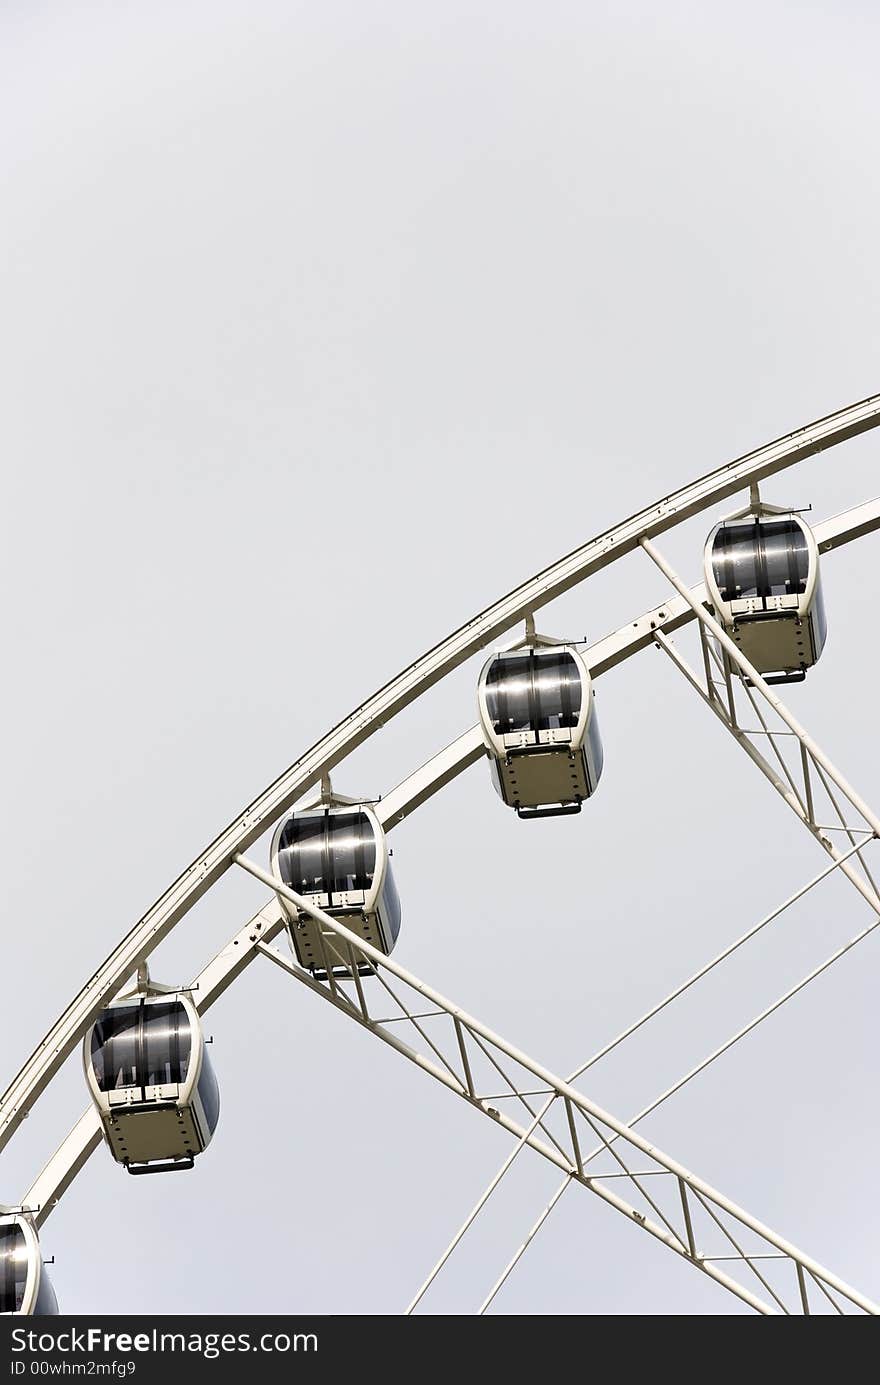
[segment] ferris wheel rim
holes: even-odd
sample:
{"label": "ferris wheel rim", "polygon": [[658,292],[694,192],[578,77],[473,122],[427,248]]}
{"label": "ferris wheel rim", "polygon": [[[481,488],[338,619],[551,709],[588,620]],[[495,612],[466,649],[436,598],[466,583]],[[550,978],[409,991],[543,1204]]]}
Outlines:
{"label": "ferris wheel rim", "polygon": [[[80,1120],[33,1185],[25,1201],[38,1204],[44,1196],[49,1204],[37,1208],[36,1223],[41,1226],[52,1209],[52,1195],[57,1198],[70,1184],[102,1139],[100,1125],[89,1109]],[[816,526],[816,532],[824,552],[829,551],[864,535],[880,526],[880,500],[866,503]],[[639,618],[592,646],[589,652],[603,650],[601,669],[612,667],[637,653],[646,643],[641,627],[646,624],[652,626],[656,623],[652,618],[655,614],[675,621],[675,599]],[[255,926],[258,930],[267,925],[257,946],[267,952],[266,943],[282,927],[283,915],[269,903],[257,918],[263,920]],[[198,1007],[200,1013],[204,1013],[214,1001],[241,972],[242,968],[230,973],[220,986],[208,984],[203,992],[204,1000]],[[201,988],[201,979],[210,976],[211,970],[241,939],[241,934],[217,954],[199,976],[199,984]],[[704,593],[702,587],[697,587],[687,594],[692,604],[702,600]],[[400,793],[393,791],[381,801],[390,808]],[[473,736],[471,732],[459,738],[448,750]],[[406,790],[406,785],[421,773],[417,771],[397,789]],[[434,787],[443,787],[449,777],[441,775]],[[389,828],[402,818],[390,813]],[[62,1153],[69,1145],[69,1155],[65,1169]],[[255,925],[252,919],[243,932],[253,931]],[[466,763],[472,763],[475,757],[469,755]],[[727,1289],[732,1286],[719,1279]],[[857,1293],[852,1302],[860,1301]],[[611,649],[616,643],[617,648],[613,654]],[[47,1187],[46,1194],[40,1191]]]}
{"label": "ferris wheel rim", "polygon": [[[217,881],[232,863],[245,864],[240,851],[233,851],[219,871],[210,872],[207,859],[213,848],[233,832],[249,842],[262,835],[316,780],[319,773],[324,773],[411,701],[525,614],[527,622],[533,621],[532,613],[565,590],[585,580],[595,571],[640,546],[657,561],[657,556],[648,537],[673,527],[742,487],[745,483],[790,467],[827,446],[880,424],[880,395],[872,397],[786,436],[693,482],[673,495],[589,541],[502,598],[410,665],[329,732],[265,790],[185,873],[178,878],[119,945],[44,1039],[7,1090],[0,1105],[0,1149],[75,1045],[97,1011],[119,988],[132,971],[131,965],[121,972],[119,963],[112,979],[106,973],[124,947],[179,886],[188,886],[183,903],[176,906],[162,928],[157,924],[136,958],[138,965],[182,918],[199,897]],[[841,538],[832,521],[816,527],[821,549],[825,551],[880,527],[880,502],[867,502],[846,515],[855,516],[845,537]],[[91,990],[91,1012],[80,1017],[77,1031],[71,1040],[69,1032],[30,1082],[25,1100],[10,1108],[10,1098],[31,1065],[40,1068],[39,1060],[76,1005]],[[256,810],[280,785],[286,782],[320,750],[347,728],[349,737],[328,754],[317,770],[312,765],[311,778],[305,772],[294,791],[288,790],[288,797],[265,812]],[[436,667],[424,669],[413,686],[406,690],[379,720],[379,711],[368,713],[368,709],[391,690],[397,689],[411,675],[441,650],[448,652]],[[100,1131],[87,1131],[83,1117],[71,1135],[82,1127],[79,1155],[64,1184],[65,1190],[100,1140]],[[877,1311],[869,1301],[843,1285],[844,1291],[852,1302],[868,1306],[864,1311]],[[638,651],[631,639],[631,647],[612,662],[619,662]],[[387,827],[394,826],[405,814],[400,810],[398,816],[388,813]],[[650,513],[652,520],[639,529],[636,523]],[[679,587],[679,600],[696,594]],[[203,868],[194,885],[190,878],[199,865]],[[511,614],[510,603],[518,602],[519,615]],[[223,986],[230,984],[240,972],[235,972]],[[507,607],[503,618],[498,615],[501,607]],[[458,646],[450,655],[449,648],[457,642]],[[473,733],[466,733],[459,741],[466,740]],[[621,541],[615,547],[614,536],[619,536]],[[829,530],[825,536],[818,533],[823,528]],[[874,823],[868,809],[865,815]],[[393,805],[395,790],[389,797]],[[651,612],[638,620],[647,620]],[[583,557],[592,550],[592,557]],[[611,635],[602,644],[614,639]]]}
{"label": "ferris wheel rim", "polygon": [[786,469],[820,451],[880,425],[880,395],[873,395],[817,420],[725,464],[596,537],[508,593],[410,665],[323,737],[246,808],[176,880],[120,941],[36,1047],[0,1098],[0,1151],[39,1094],[75,1046],[84,1027],[96,1016],[104,1003],[212,885],[229,869],[234,853],[245,849],[330,768],[416,697],[516,621],[636,547],[641,537],[659,534],[753,482]]}

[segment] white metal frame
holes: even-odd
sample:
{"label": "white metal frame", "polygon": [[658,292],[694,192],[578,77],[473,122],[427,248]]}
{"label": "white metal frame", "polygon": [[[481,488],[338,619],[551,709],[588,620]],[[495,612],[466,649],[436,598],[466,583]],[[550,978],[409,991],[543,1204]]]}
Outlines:
{"label": "white metal frame", "polygon": [[[705,692],[698,675],[688,666],[662,627],[663,619],[652,622],[654,642],[667,653],[810,832],[834,860],[833,870],[839,868],[873,910],[873,921],[633,1118],[635,1125],[880,926],[880,897],[864,856],[867,848],[880,834],[880,822],[812,740],[704,605],[705,590],[689,590],[647,537],[640,544],[678,592],[678,598],[698,621],[705,672]],[[570,1081],[575,1079],[777,916],[780,909],[765,919],[574,1072]],[[408,1313],[414,1310],[521,1151],[520,1144],[504,1162],[410,1304]],[[564,1180],[482,1304],[484,1313],[567,1187]],[[761,729],[742,728],[737,719],[736,699],[737,680]],[[750,689],[754,688],[786,727],[784,732],[772,730]],[[820,825],[816,815],[816,801],[820,793],[837,823]],[[789,736],[798,744],[798,762],[793,766],[788,762],[782,736]],[[756,740],[765,737],[783,774],[757,749]],[[832,782],[858,822],[848,824],[832,789]],[[848,850],[839,849],[828,833],[843,833],[849,841]],[[827,870],[783,905],[783,909],[823,878]],[[722,654],[708,648],[707,632],[716,638]],[[723,683],[711,675],[713,659]],[[807,1298],[802,1295],[803,1312],[810,1312]],[[536,1120],[549,1108],[545,1104]],[[835,545],[827,538],[827,549]],[[804,780],[800,790],[796,778]]]}
{"label": "white metal frame", "polygon": [[880,395],[874,395],[803,427],[704,476],[588,542],[497,601],[414,662],[335,727],[250,804],[169,887],[105,960],[38,1045],[0,1099],[0,1149],[106,1002],[213,884],[229,869],[235,853],[245,850],[307,790],[397,713],[469,657],[526,616],[637,547],[642,536],[656,536],[751,484],[788,468],[802,460],[880,425]]}
{"label": "white metal frame", "polygon": [[[199,1013],[203,1015],[237,975],[260,954],[283,928],[285,916],[277,895],[251,919],[202,972],[193,985]],[[483,743],[477,726],[414,773],[376,805],[390,828],[480,757]],[[694,618],[705,592],[697,587],[692,592],[656,608],[595,644],[588,653],[588,663],[600,673],[647,647],[668,629],[679,629]],[[26,1195],[25,1203],[36,1208],[36,1223],[41,1226],[100,1141],[100,1128],[91,1109],[85,1113]],[[838,867],[834,861],[819,874],[605,1046],[572,1075],[574,1080],[751,938]],[[718,1049],[630,1121],[636,1124],[727,1049],[874,930],[876,920]],[[825,552],[880,528],[880,502],[871,502],[819,527]],[[571,1180],[568,1176],[482,1305],[484,1311]],[[538,1123],[532,1118],[490,1189],[490,1194],[519,1152],[529,1143]],[[338,987],[333,1000],[342,1013],[355,1017],[345,1001],[342,989]],[[327,991],[305,973],[297,972],[297,979],[326,996]],[[452,1244],[452,1250],[486,1200],[485,1196]],[[399,1040],[387,1030],[377,1036],[397,1047]],[[507,1121],[491,1107],[489,1114],[503,1125]],[[405,1045],[399,1050],[412,1060],[413,1050]],[[852,847],[844,855],[845,861],[860,848]],[[434,1279],[433,1272],[423,1289]]]}
{"label": "white metal frame", "polygon": [[[244,867],[360,952],[380,972],[389,971],[452,1018],[463,1076],[437,1066],[432,1074],[475,1105],[484,1105],[468,1077],[468,1040],[496,1050],[531,1074],[565,1110],[570,1145],[550,1134],[550,1144],[535,1133],[546,1124],[532,1112],[532,1128],[519,1126],[500,1110],[485,1105],[486,1114],[566,1171],[566,1182],[580,1182],[760,1311],[773,1311],[772,1305],[716,1267],[716,1257],[700,1254],[693,1239],[694,1197],[713,1219],[726,1214],[795,1264],[802,1311],[811,1311],[804,1277],[866,1312],[877,1311],[869,1301],[789,1245],[618,1121],[455,1007],[243,857],[242,852],[327,771],[402,708],[498,634],[594,572],[640,545],[663,567],[649,539],[748,484],[782,470],[828,446],[880,424],[880,396],[874,396],[721,468],[586,544],[498,602],[417,661],[326,736],[254,802],[169,889],[120,944],[66,1010],[8,1088],[0,1105],[0,1149],[102,1007],[191,906],[234,862]],[[199,1014],[205,1010],[256,955],[265,954],[425,1069],[433,1068],[369,1016],[358,976],[356,1001],[330,976],[324,986],[267,946],[283,925],[283,910],[273,899],[209,965],[199,978]],[[620,1199],[606,1184],[584,1171],[577,1130],[581,1119],[602,1139],[597,1152],[621,1157],[611,1148],[619,1139],[678,1181],[684,1222],[676,1230],[665,1211],[657,1220]],[[680,595],[623,628],[586,653],[594,677],[654,641],[668,650],[668,633],[696,618],[727,656],[726,682],[736,660],[701,605],[702,591],[690,592],[667,570]],[[389,829],[478,757],[483,745],[475,727],[383,800],[376,815]],[[36,1207],[35,1220],[40,1225],[100,1140],[100,1125],[92,1109],[84,1115],[32,1187],[27,1203]],[[872,502],[816,530],[823,551],[880,527],[880,502]],[[810,809],[798,814],[873,908],[879,903],[871,879],[851,864],[861,851],[837,851]],[[826,776],[876,835],[876,819],[799,727],[799,742],[817,774]],[[643,1176],[625,1165],[619,1172],[655,1207],[642,1187]],[[707,666],[707,699],[717,712],[721,699]],[[755,1254],[736,1248],[737,1260],[755,1274]],[[754,683],[782,718],[784,710],[765,686]],[[789,797],[777,776],[777,785],[792,808],[802,800],[796,789]],[[732,729],[746,749],[750,743],[731,713]],[[404,1017],[422,1032],[418,1019],[404,1007]],[[510,1094],[525,1100],[515,1082]]]}

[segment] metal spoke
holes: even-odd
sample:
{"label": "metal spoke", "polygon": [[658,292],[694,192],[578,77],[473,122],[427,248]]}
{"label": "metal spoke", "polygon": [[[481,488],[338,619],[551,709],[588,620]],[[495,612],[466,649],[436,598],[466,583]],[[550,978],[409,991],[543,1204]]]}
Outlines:
{"label": "metal spoke", "polygon": [[571,1185],[572,1180],[568,1176],[559,1186],[550,1201],[545,1207],[525,1238],[495,1283],[478,1310],[478,1315],[484,1315],[499,1291],[563,1195]]}

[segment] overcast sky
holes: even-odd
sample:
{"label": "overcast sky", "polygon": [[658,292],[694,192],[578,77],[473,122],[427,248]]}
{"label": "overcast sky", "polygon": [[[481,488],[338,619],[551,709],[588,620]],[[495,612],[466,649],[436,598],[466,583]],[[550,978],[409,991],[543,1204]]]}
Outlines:
{"label": "overcast sky", "polygon": [[[0,1042],[6,1083],[85,978],[185,865],[284,767],[398,669],[523,578],[645,504],[746,450],[878,389],[877,7],[869,4],[456,3],[5,0],[0,8],[0,453],[2,457],[4,924]],[[824,856],[658,651],[647,651],[596,685],[607,764],[599,794],[577,818],[528,825],[503,807],[481,762],[394,833],[394,861],[404,912],[398,959],[538,1060],[564,1073],[824,865]],[[208,1017],[224,1107],[215,1142],[189,1175],[132,1180],[100,1149],[46,1226],[42,1239],[64,1311],[400,1313],[509,1148],[509,1137],[274,968],[258,963]],[[656,1143],[866,1293],[877,1296],[875,1188],[878,936],[867,941],[644,1125]],[[824,885],[727,971],[585,1079],[584,1091],[626,1118],[865,924],[869,914],[843,880]],[[736,1314],[743,1307],[582,1190],[569,1192],[494,1306],[503,1313]],[[828,649],[790,705],[870,803],[877,807],[877,537],[827,558]],[[425,1312],[472,1313],[556,1185],[552,1169],[526,1155],[424,1304]],[[376,797],[474,721],[478,657],[364,747],[334,778],[341,793]],[[539,622],[554,634],[598,637],[665,597],[661,576],[632,557],[556,604]],[[831,515],[878,493],[878,440],[868,435],[766,484],[766,498]],[[266,896],[242,877],[213,890],[154,957],[156,978],[185,984]],[[76,1054],[0,1160],[0,1200],[16,1202],[86,1103]],[[726,504],[663,541],[685,578],[698,581],[704,536]]]}

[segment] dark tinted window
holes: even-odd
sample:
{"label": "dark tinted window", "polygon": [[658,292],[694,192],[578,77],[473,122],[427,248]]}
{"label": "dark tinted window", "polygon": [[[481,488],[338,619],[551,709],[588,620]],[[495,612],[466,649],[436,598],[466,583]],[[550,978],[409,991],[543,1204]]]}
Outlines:
{"label": "dark tinted window", "polygon": [[144,1086],[163,1085],[172,1083],[183,1084],[188,1073],[191,1042],[189,1018],[182,1004],[176,1001],[145,1004],[144,1009],[144,1066],[141,1081]]}
{"label": "dark tinted window", "polygon": [[281,877],[290,888],[303,895],[327,893],[327,872],[329,865],[327,850],[326,814],[311,816],[293,816],[285,823],[279,842],[278,861]]}
{"label": "dark tinted window", "polygon": [[594,704],[587,736],[592,764],[592,769],[594,777],[593,788],[597,785],[602,773],[604,761],[604,750],[599,730],[596,709]]}
{"label": "dark tinted window", "polygon": [[138,1085],[137,1072],[138,1035],[140,1026],[140,1003],[105,1010],[99,1017],[92,1032],[91,1049],[92,1064],[98,1086],[101,1092]]}
{"label": "dark tinted window", "polygon": [[814,643],[817,657],[823,648],[827,637],[827,622],[821,585],[821,580],[817,583],[813,605]]}
{"label": "dark tinted window", "polygon": [[496,733],[502,735],[515,732],[551,730],[575,727],[580,713],[582,692],[579,670],[574,658],[567,652],[554,651],[546,653],[530,652],[498,656],[489,667],[486,682],[486,696],[488,712]]}
{"label": "dark tinted window", "polygon": [[172,1000],[113,1007],[104,1011],[95,1024],[91,1042],[91,1057],[97,1083],[101,1091],[184,1083],[187,1076],[191,1046],[191,1033],[187,1013],[180,1001]]}
{"label": "dark tinted window", "polygon": [[198,1084],[198,1093],[202,1103],[210,1132],[213,1133],[219,1121],[220,1103],[220,1096],[218,1083],[206,1049],[205,1049]]}
{"label": "dark tinted window", "polygon": [[57,1299],[49,1276],[44,1267],[41,1273],[36,1303],[34,1307],[34,1316],[54,1316],[59,1314]]}
{"label": "dark tinted window", "polygon": [[389,940],[392,947],[398,938],[401,924],[401,908],[399,896],[392,870],[389,862],[385,877],[382,901],[384,918],[389,936]]}
{"label": "dark tinted window", "polygon": [[23,1231],[18,1225],[8,1224],[0,1227],[0,1313],[11,1313],[20,1311],[23,1303],[26,1286],[28,1265],[26,1244]]}
{"label": "dark tinted window", "polygon": [[281,877],[290,888],[302,895],[321,894],[332,896],[336,892],[367,891],[371,887],[376,867],[376,841],[370,820],[361,809],[349,812],[325,812],[319,815],[294,815],[286,823],[279,838],[278,863]]}
{"label": "dark tinted window", "polygon": [[801,595],[805,592],[809,568],[809,556],[806,537],[800,526],[791,519],[769,520],[763,519],[724,525],[717,531],[712,550],[713,573],[722,598],[726,602],[749,598],[765,599],[776,596]]}

